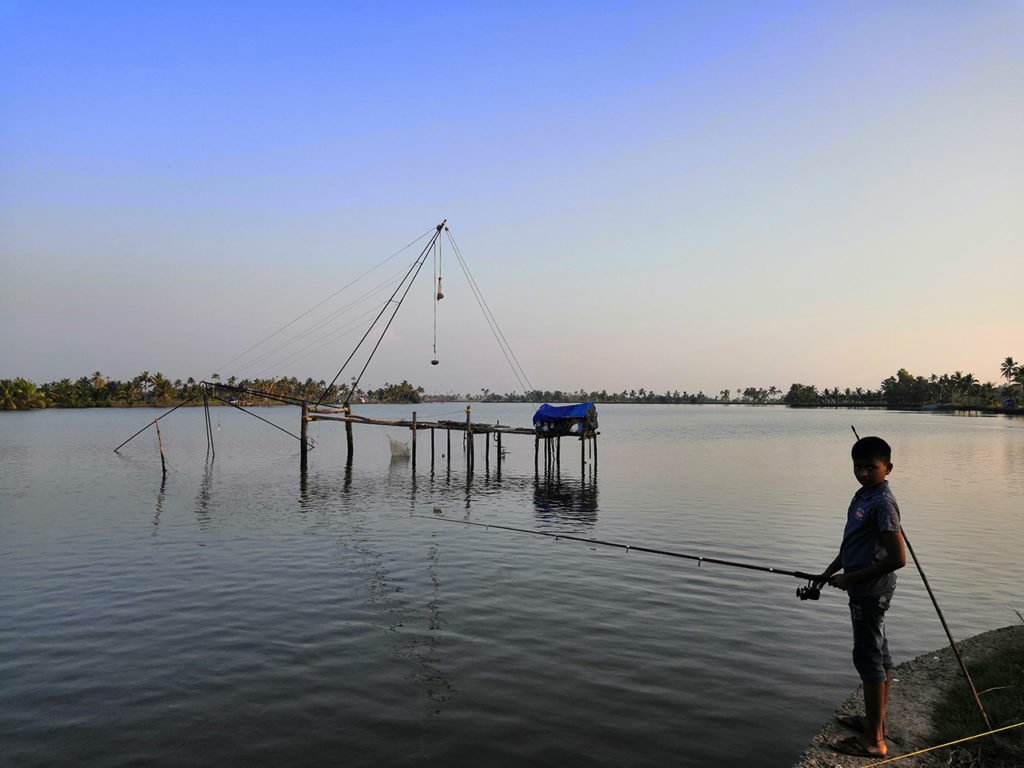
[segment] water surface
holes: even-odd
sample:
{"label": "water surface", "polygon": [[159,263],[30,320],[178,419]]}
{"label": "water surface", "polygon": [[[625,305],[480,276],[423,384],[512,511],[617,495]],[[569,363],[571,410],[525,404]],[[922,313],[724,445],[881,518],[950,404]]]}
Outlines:
{"label": "water surface", "polygon": [[[417,469],[390,459],[386,435],[407,440],[401,429],[357,427],[354,463],[346,468],[343,425],[317,422],[306,475],[300,473],[297,441],[232,409],[213,409],[216,459],[209,461],[201,410],[180,409],[161,423],[170,469],[164,483],[152,429],[115,454],[110,450],[160,412],[143,409],[0,413],[0,763],[15,765],[559,765],[743,766],[791,764],[841,699],[856,685],[843,595],[831,589],[817,602],[795,599],[796,579],[424,519],[436,515],[644,545],[789,569],[819,571],[834,557],[854,482],[850,468],[851,420],[861,434],[884,435],[894,447],[893,487],[909,534],[957,637],[1013,623],[1021,604],[1019,543],[1024,537],[1024,421],[933,414],[704,406],[600,406],[599,470],[582,477],[578,443],[564,441],[560,482],[537,482],[531,438],[505,438],[506,462],[486,470],[480,445],[472,478],[466,473],[458,434],[448,472],[444,434],[436,434],[432,473],[428,432],[419,434]],[[909,566],[901,575],[888,629],[899,662],[944,644],[945,638],[917,574]],[[476,405],[473,420],[528,425],[531,406]],[[460,404],[417,405],[418,419],[465,418]],[[297,433],[298,410],[282,407],[255,411]],[[411,407],[362,408],[364,415],[410,417]]]}

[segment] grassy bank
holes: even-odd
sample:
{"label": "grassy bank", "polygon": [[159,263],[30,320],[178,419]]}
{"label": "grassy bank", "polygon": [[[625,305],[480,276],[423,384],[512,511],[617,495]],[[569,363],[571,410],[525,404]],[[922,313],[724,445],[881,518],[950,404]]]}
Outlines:
{"label": "grassy bank", "polygon": [[[967,665],[993,728],[998,728],[1024,722],[1024,645],[1019,644],[1001,649],[984,659]],[[1018,768],[1024,764],[1024,726],[1006,732],[964,743],[933,759],[930,765],[954,768]],[[949,690],[934,711],[933,722],[940,742],[945,743],[986,731],[987,727],[967,686],[959,685]]]}

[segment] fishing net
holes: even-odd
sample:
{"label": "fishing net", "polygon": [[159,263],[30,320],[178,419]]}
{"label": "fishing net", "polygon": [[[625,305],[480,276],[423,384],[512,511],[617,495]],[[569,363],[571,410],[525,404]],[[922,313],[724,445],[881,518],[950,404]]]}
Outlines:
{"label": "fishing net", "polygon": [[388,435],[389,444],[392,457],[406,457],[410,456],[410,449],[408,441],[404,443],[395,439]]}

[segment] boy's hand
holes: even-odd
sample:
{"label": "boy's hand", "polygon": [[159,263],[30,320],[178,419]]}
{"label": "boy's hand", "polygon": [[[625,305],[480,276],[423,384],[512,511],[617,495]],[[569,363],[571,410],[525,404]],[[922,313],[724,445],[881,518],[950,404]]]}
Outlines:
{"label": "boy's hand", "polygon": [[836,574],[829,579],[829,585],[845,591],[851,586],[853,582],[849,575],[844,573],[845,574]]}

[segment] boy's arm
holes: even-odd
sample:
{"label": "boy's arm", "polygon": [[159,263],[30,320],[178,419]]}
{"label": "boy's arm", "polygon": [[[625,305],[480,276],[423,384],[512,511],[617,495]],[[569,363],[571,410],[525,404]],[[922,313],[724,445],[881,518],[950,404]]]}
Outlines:
{"label": "boy's arm", "polygon": [[837,554],[836,558],[829,565],[820,575],[815,578],[815,581],[821,583],[827,583],[835,573],[839,571],[841,567],[841,554]]}
{"label": "boy's arm", "polygon": [[903,536],[901,531],[887,531],[881,533],[881,541],[887,553],[884,557],[866,568],[850,573],[836,575],[828,580],[831,585],[845,590],[854,585],[875,579],[905,566],[906,562],[906,554]]}

